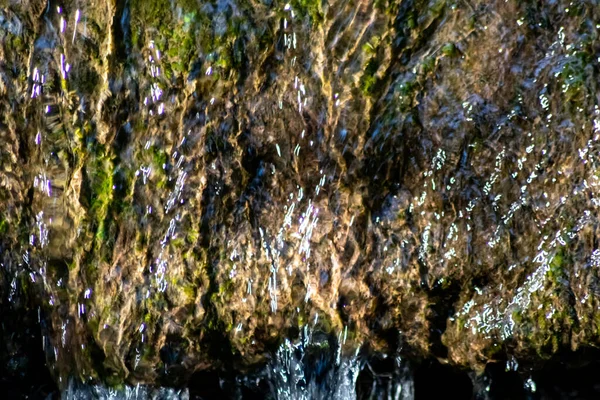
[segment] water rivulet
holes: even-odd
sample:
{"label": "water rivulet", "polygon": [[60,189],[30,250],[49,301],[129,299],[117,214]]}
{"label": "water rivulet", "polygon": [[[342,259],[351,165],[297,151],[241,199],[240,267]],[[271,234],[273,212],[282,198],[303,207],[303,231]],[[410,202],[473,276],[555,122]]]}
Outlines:
{"label": "water rivulet", "polygon": [[[34,397],[60,392],[68,398],[120,396],[126,398],[197,397],[352,398],[431,398],[437,390],[459,398],[592,396],[596,388],[574,371],[597,370],[595,348],[600,342],[600,252],[597,239],[600,174],[600,93],[597,86],[600,62],[600,5],[598,1],[366,0],[105,0],[0,0],[0,388]],[[427,384],[427,376],[436,377],[440,385]]]}

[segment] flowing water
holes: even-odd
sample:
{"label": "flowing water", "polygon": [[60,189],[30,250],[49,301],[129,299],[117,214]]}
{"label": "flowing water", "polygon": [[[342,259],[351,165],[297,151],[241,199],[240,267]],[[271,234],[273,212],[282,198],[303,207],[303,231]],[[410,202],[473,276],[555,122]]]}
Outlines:
{"label": "flowing water", "polygon": [[[13,396],[116,399],[261,398],[284,399],[410,399],[446,395],[457,398],[594,398],[600,390],[571,371],[595,370],[600,331],[600,254],[598,236],[600,141],[600,5],[598,1],[358,0],[63,0],[4,0],[0,2],[0,361],[0,385]],[[580,383],[572,388],[560,374]]]}

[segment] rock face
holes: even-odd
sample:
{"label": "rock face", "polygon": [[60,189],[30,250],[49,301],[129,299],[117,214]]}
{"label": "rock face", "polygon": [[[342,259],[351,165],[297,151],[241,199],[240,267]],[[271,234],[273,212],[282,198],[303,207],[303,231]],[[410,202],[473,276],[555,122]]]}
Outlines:
{"label": "rock face", "polygon": [[[43,347],[52,375],[62,388],[73,375],[85,382],[183,384],[194,371],[221,367],[248,368],[265,362],[266,353],[307,326],[316,332],[343,336],[348,349],[364,344],[377,351],[395,351],[400,336],[403,354],[414,358],[433,357],[480,372],[487,363],[513,357],[535,366],[561,349],[598,344],[600,332],[600,296],[598,234],[600,131],[599,91],[600,9],[598,2],[475,1],[248,1],[144,0],[74,1],[2,0],[0,20],[0,310],[24,320],[33,331],[41,327]],[[3,326],[0,356],[3,365],[27,352],[27,341]]]}

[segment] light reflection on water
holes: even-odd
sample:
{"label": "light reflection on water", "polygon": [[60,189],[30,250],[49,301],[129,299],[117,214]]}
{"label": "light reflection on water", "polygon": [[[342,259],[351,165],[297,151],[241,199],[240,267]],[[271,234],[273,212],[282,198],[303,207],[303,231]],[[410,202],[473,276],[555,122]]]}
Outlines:
{"label": "light reflection on water", "polygon": [[[211,330],[245,363],[259,359],[272,332],[283,343],[271,368],[277,398],[354,398],[360,359],[348,354],[327,362],[326,385],[306,377],[314,367],[301,356],[308,344],[284,338],[288,331],[305,325],[339,334],[341,344],[356,347],[390,329],[399,331],[418,353],[443,348],[436,356],[447,362],[481,368],[500,348],[522,358],[535,351],[549,356],[562,347],[596,342],[600,259],[596,235],[599,199],[600,113],[597,95],[597,10],[589,5],[462,2],[317,2],[308,10],[304,2],[264,2],[253,7],[237,1],[219,1],[191,10],[186,2],[170,1],[157,22],[136,2],[124,2],[120,17],[98,12],[91,3],[66,1],[42,7],[27,61],[14,59],[20,52],[3,52],[6,64],[27,65],[17,79],[2,70],[1,92],[17,100],[3,111],[28,118],[2,123],[2,206],[3,255],[8,302],[17,306],[27,289],[35,293],[46,356],[61,385],[75,374],[94,381],[97,364],[88,353],[99,350],[107,360],[106,368],[125,380],[152,380],[174,368],[208,362],[201,332]],[[17,45],[28,26],[17,12],[2,11],[1,33]],[[176,348],[166,363],[158,353]],[[519,344],[514,350],[502,347],[511,339]]]}

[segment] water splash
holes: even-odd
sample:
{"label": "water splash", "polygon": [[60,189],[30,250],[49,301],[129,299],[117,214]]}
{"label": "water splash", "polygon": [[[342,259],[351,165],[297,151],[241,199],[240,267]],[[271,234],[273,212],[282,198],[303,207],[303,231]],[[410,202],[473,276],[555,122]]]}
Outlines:
{"label": "water splash", "polygon": [[297,343],[293,343],[288,339],[280,346],[270,367],[273,395],[277,399],[310,400],[308,399],[323,400],[327,399],[340,400],[344,399],[351,400],[356,399],[356,381],[360,368],[360,364],[357,351],[350,355],[333,357],[342,351],[339,343],[335,352],[329,348],[329,343],[325,341],[313,342],[312,335],[308,334]]}
{"label": "water splash", "polygon": [[127,385],[123,388],[118,389],[105,387],[100,385],[89,385],[78,383],[74,380],[70,380],[68,386],[61,396],[62,400],[146,400],[150,399],[173,400],[190,400],[188,389],[155,388],[145,385],[139,385],[131,386]]}

